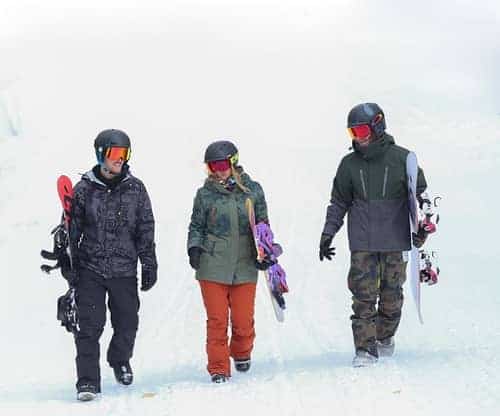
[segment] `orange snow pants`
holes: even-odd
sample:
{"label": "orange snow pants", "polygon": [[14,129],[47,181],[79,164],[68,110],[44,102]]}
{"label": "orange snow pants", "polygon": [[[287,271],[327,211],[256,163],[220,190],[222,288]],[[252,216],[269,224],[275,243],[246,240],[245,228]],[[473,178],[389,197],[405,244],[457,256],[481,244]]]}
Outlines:
{"label": "orange snow pants", "polygon": [[[236,359],[250,359],[255,337],[254,322],[254,308],[256,288],[256,283],[248,283],[237,285],[228,285],[210,281],[200,280],[200,285],[207,316],[207,334],[206,349],[208,357],[207,371],[212,375],[216,374],[231,375],[230,366],[230,356]],[[228,326],[229,318],[231,323],[231,338],[228,344]]]}

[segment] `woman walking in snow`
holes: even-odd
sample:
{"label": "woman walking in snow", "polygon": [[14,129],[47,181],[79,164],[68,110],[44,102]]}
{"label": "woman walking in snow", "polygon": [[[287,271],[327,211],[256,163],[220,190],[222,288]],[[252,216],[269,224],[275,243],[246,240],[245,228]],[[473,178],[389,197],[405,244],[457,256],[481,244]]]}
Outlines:
{"label": "woman walking in snow", "polygon": [[[245,205],[248,198],[254,203],[256,222],[268,221],[265,197],[261,185],[250,178],[238,164],[238,150],[231,141],[216,141],[207,147],[204,160],[207,166],[208,176],[204,184],[196,193],[188,235],[188,254],[191,267],[196,270],[196,278],[199,282],[207,316],[207,334],[206,349],[208,357],[207,369],[213,382],[219,383],[224,382],[231,376],[230,357],[232,357],[237,371],[244,372],[249,370],[255,334],[254,325],[254,307],[258,268],[264,270],[272,264],[267,261],[256,263],[256,252]],[[228,321],[231,325],[231,339],[228,338]]]}

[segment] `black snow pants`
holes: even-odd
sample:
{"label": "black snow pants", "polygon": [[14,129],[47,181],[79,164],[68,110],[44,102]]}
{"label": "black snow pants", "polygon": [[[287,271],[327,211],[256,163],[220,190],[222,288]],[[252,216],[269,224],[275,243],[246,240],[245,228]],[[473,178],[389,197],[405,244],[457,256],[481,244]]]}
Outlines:
{"label": "black snow pants", "polygon": [[127,361],[132,357],[138,324],[139,301],[136,276],[106,279],[86,269],[80,269],[79,278],[76,288],[76,298],[80,330],[75,336],[77,377],[77,387],[87,383],[95,385],[99,392],[101,382],[99,361],[100,357],[99,339],[103,331],[106,319],[106,292],[108,296],[108,306],[110,311],[113,334],[107,353],[107,360],[111,367],[121,362]]}

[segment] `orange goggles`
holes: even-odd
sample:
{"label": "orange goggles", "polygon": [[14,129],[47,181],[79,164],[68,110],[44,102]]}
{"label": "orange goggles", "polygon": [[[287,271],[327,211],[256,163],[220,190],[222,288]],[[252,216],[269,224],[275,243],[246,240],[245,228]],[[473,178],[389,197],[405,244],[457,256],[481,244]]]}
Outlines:
{"label": "orange goggles", "polygon": [[129,147],[111,147],[107,149],[106,154],[106,158],[107,158],[113,161],[117,161],[117,160],[121,159],[126,162],[130,159],[130,157],[131,151]]}
{"label": "orange goggles", "polygon": [[367,124],[363,124],[365,125],[360,125],[347,128],[350,135],[353,140],[365,139],[369,137],[371,133],[371,129],[369,125]]}

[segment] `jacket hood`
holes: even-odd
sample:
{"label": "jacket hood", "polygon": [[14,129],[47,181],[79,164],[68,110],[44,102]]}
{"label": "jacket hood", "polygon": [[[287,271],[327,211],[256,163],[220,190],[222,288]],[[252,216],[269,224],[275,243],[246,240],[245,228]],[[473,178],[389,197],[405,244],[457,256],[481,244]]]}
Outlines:
{"label": "jacket hood", "polygon": [[[110,186],[97,176],[94,170],[100,166],[96,164],[93,168],[82,175],[82,179],[95,183],[101,186],[108,187]],[[116,185],[121,182],[127,180],[132,176],[129,172],[130,168],[128,164],[124,164],[122,170],[121,176],[123,176],[122,179],[117,182]]]}

